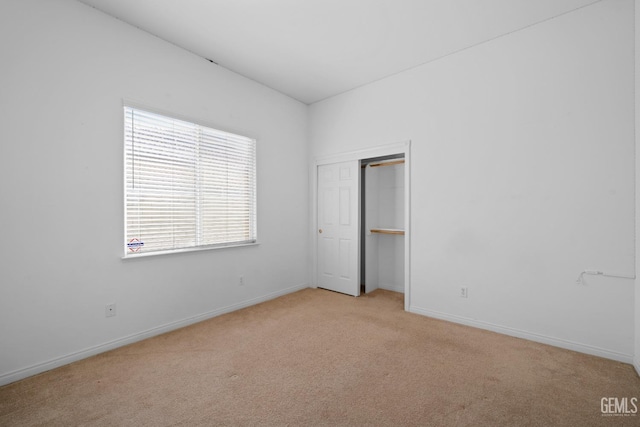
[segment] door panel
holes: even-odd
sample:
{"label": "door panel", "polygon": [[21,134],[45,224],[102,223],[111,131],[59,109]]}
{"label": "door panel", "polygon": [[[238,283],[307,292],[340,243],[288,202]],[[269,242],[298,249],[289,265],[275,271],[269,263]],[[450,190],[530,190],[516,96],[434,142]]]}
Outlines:
{"label": "door panel", "polygon": [[318,271],[320,275],[331,276],[331,267],[330,269],[331,260],[326,258],[331,252],[331,248],[333,244],[332,239],[328,238],[320,238],[318,242],[319,243],[318,258]]}
{"label": "door panel", "polygon": [[359,161],[346,162],[319,166],[317,171],[318,183],[318,247],[318,286],[327,289],[351,295],[358,296],[360,292],[359,279],[359,174]]}
{"label": "door panel", "polygon": [[350,279],[351,268],[350,267],[352,261],[351,258],[351,250],[350,246],[352,242],[346,239],[340,239],[339,244],[339,263],[340,267],[339,271],[341,279]]}
{"label": "door panel", "polygon": [[323,194],[322,198],[323,200],[323,207],[322,212],[325,226],[334,225],[335,223],[335,212],[337,207],[334,201],[336,189],[334,188],[326,188],[322,190]]}
{"label": "door panel", "polygon": [[350,203],[351,197],[350,188],[346,187],[341,187],[339,191],[340,191],[339,209],[340,215],[340,226],[347,226],[351,225],[351,214],[350,210],[351,208]]}

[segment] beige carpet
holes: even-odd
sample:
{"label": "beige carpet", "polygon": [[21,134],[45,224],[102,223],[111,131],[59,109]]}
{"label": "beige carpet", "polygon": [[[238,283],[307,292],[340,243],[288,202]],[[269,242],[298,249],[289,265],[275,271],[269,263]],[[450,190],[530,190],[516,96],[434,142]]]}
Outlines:
{"label": "beige carpet", "polygon": [[403,312],[403,295],[380,290],[359,299],[322,290],[308,289],[82,361],[0,388],[0,426],[175,426],[266,425],[495,426],[640,426],[640,416],[606,417],[601,415],[601,397],[640,397],[640,379],[629,365]]}

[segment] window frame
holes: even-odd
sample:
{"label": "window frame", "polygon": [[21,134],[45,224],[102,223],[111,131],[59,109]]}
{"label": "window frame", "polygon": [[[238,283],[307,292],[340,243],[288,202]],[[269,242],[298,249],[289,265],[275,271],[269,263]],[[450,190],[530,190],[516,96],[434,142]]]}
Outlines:
{"label": "window frame", "polygon": [[[127,259],[182,253],[194,252],[259,245],[258,236],[257,157],[257,139],[240,133],[224,130],[217,126],[213,126],[202,121],[193,119],[182,115],[153,108],[137,103],[124,100],[122,106],[123,156],[123,245],[124,255],[120,258]],[[176,120],[200,127],[207,128],[215,132],[241,138],[251,142],[252,159],[253,165],[251,188],[253,204],[248,218],[251,223],[250,228],[253,232],[252,238],[245,241],[230,241],[219,243],[153,250],[146,252],[132,252],[128,246],[127,206],[129,193],[127,178],[127,163],[128,155],[127,150],[129,143],[127,139],[127,122],[126,115],[127,108],[161,116],[169,120]],[[200,206],[194,209],[199,210]],[[196,223],[201,220],[196,219]]]}

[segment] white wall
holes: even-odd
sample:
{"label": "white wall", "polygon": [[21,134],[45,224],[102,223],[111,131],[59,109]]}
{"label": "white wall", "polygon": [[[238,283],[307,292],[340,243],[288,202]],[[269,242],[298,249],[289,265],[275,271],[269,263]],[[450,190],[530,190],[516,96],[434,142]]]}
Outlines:
{"label": "white wall", "polygon": [[635,0],[635,102],[635,139],[636,161],[635,193],[636,195],[636,253],[635,257],[636,269],[635,294],[635,341],[634,364],[636,370],[640,376],[640,277],[637,277],[640,270],[640,166],[640,83],[640,0]]}
{"label": "white wall", "polygon": [[[0,385],[97,352],[205,317],[308,286],[308,190],[307,106],[74,1],[4,0],[0,5],[0,218],[2,224],[0,261]],[[123,260],[123,98],[258,139],[258,246]],[[117,316],[106,319],[104,310],[107,303],[117,303]],[[240,288],[238,275],[244,275],[246,284]]]}
{"label": "white wall", "polygon": [[[311,158],[407,140],[412,140],[411,213],[411,310],[624,361],[632,361],[634,322],[633,280],[588,275],[582,287],[575,282],[583,269],[595,269],[614,274],[634,274],[634,195],[633,0],[606,0],[312,105],[310,109]],[[459,286],[468,286],[469,298],[459,298]]]}

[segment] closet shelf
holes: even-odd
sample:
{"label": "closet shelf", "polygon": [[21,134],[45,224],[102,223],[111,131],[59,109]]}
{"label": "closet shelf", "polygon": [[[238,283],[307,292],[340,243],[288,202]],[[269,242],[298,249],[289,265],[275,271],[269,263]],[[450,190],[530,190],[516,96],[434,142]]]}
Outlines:
{"label": "closet shelf", "polygon": [[404,235],[405,231],[401,229],[381,228],[373,228],[369,231],[372,233],[384,234],[399,235]]}
{"label": "closet shelf", "polygon": [[397,159],[399,160],[383,161],[376,163],[370,163],[369,166],[372,167],[390,166],[395,165],[402,164],[406,163],[404,159]]}

